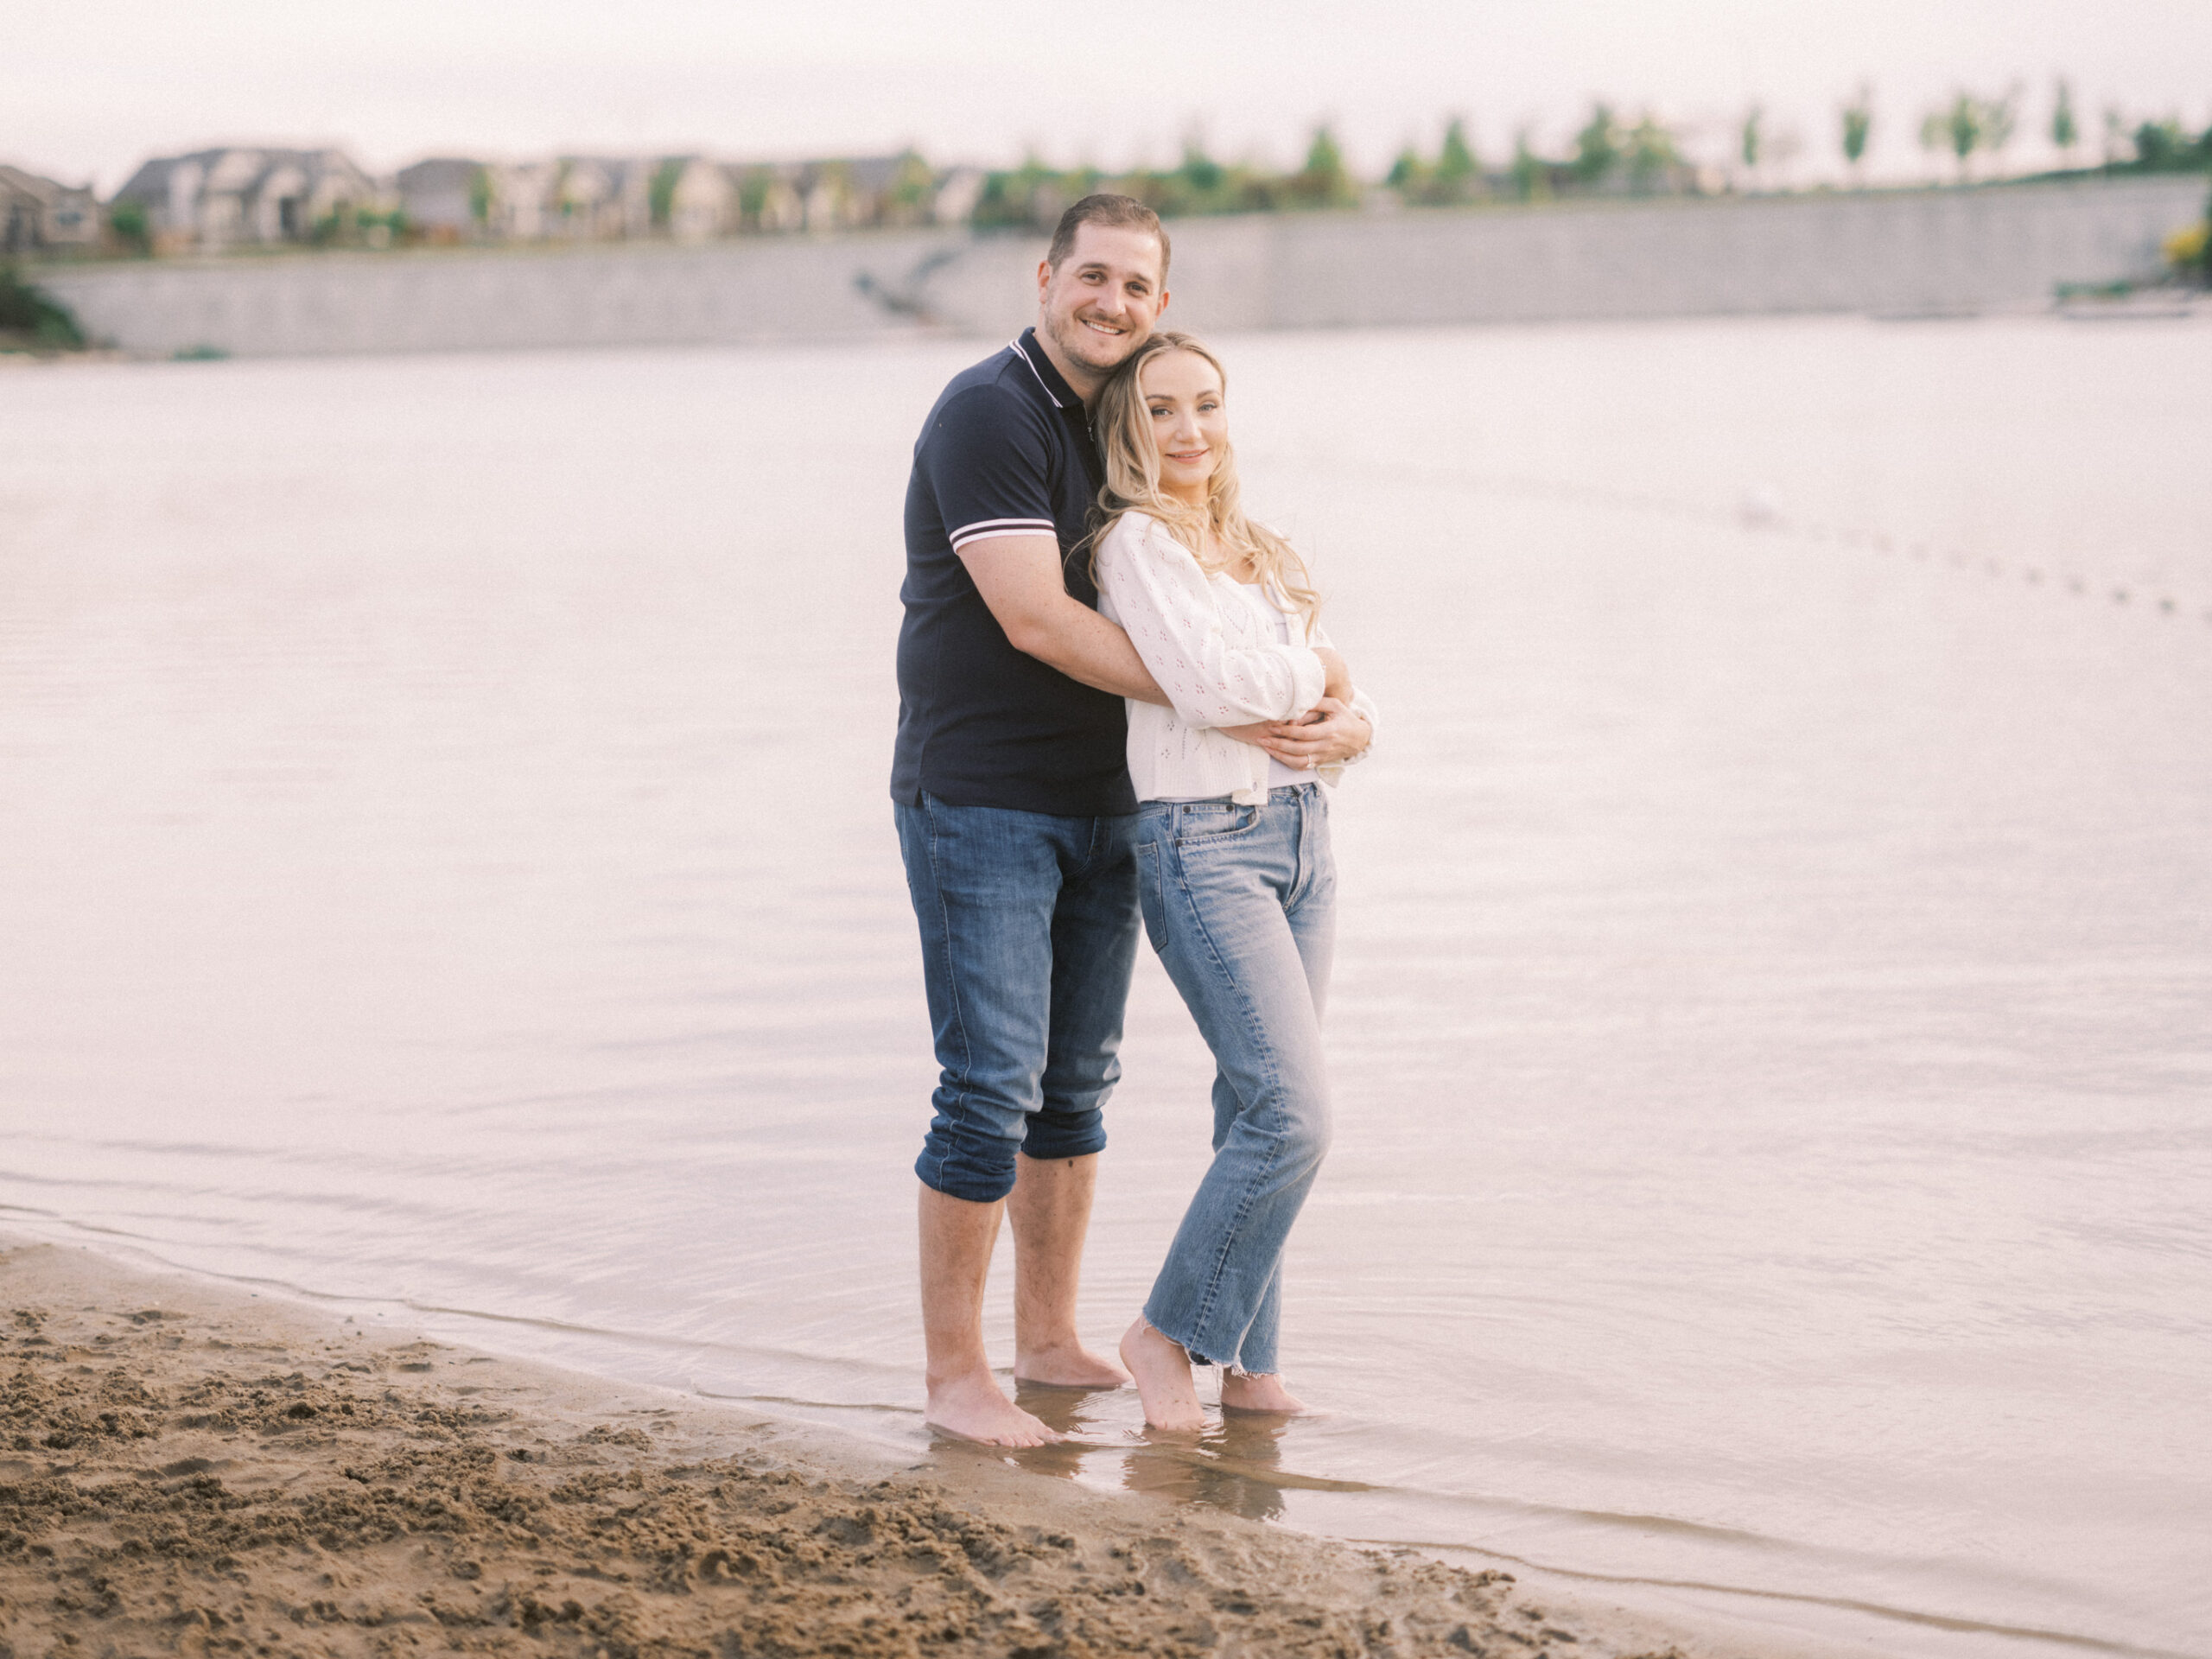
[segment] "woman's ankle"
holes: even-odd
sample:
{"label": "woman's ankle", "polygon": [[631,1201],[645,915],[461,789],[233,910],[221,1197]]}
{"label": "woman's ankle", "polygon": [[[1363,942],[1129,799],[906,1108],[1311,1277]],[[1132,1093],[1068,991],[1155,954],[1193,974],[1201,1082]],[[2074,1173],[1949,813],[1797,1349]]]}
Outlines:
{"label": "woman's ankle", "polygon": [[1225,1409],[1289,1414],[1305,1414],[1308,1408],[1285,1387],[1281,1374],[1274,1372],[1259,1373],[1231,1370],[1224,1370],[1220,1399]]}
{"label": "woman's ankle", "polygon": [[1179,1431],[1195,1431],[1204,1427],[1204,1418],[1192,1379],[1187,1351],[1139,1316],[1123,1337],[1119,1351],[1138,1388],[1148,1423],[1157,1427]]}

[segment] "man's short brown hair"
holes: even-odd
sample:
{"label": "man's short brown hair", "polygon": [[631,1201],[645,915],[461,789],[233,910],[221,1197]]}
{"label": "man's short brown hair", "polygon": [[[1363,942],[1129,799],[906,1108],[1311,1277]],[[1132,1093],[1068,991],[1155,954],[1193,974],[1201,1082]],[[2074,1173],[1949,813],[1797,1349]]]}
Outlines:
{"label": "man's short brown hair", "polygon": [[1058,221],[1048,251],[1047,264],[1056,270],[1071,251],[1079,226],[1089,224],[1140,231],[1157,238],[1161,253],[1160,280],[1165,286],[1171,250],[1170,239],[1157,213],[1139,200],[1124,194],[1100,193],[1084,196],[1067,208]]}

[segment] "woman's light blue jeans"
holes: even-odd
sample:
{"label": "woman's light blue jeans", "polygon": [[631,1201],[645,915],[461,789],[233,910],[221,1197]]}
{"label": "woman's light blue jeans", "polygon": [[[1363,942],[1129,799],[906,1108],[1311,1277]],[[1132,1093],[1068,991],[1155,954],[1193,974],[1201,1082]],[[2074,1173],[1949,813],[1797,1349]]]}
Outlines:
{"label": "woman's light blue jeans", "polygon": [[1324,789],[1311,784],[1273,789],[1264,806],[1241,806],[1227,799],[1143,804],[1135,845],[1142,912],[1148,937],[1215,1056],[1213,1160],[1186,1213],[1143,1311],[1148,1324],[1186,1349],[1192,1361],[1261,1375],[1277,1371],[1283,1249],[1329,1144],[1330,1108],[1319,1030],[1333,948],[1335,879]]}

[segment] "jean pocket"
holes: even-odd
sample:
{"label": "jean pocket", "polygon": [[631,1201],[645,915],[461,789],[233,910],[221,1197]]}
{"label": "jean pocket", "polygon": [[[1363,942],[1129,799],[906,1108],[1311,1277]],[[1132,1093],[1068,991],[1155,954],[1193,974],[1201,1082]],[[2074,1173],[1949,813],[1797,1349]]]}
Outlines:
{"label": "jean pocket", "polygon": [[1258,821],[1260,808],[1224,800],[1178,804],[1174,825],[1174,839],[1179,847],[1193,846],[1238,836],[1249,831]]}

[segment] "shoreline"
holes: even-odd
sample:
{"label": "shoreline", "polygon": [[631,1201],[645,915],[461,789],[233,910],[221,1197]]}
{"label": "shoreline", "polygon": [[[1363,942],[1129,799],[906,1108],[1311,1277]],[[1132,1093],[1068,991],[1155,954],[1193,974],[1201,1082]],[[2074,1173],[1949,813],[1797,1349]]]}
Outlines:
{"label": "shoreline", "polygon": [[924,1459],[827,1429],[339,1319],[295,1302],[123,1265],[89,1249],[0,1234],[0,1653],[18,1656],[105,1652],[387,1654],[451,1651],[631,1656],[1005,1655],[1010,1659],[1104,1659],[1116,1655],[1511,1655],[1516,1659],[1682,1659],[1842,1650],[1821,1643],[1697,1630],[1513,1576],[1300,1533],[1146,1493],[1102,1493],[1022,1468],[997,1451],[940,1440]]}

